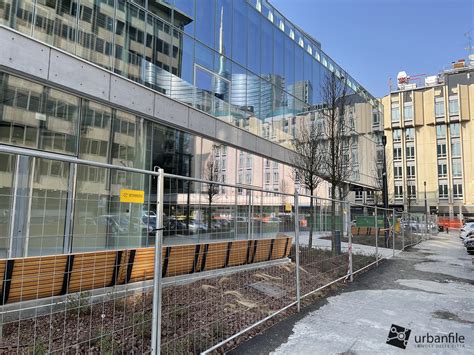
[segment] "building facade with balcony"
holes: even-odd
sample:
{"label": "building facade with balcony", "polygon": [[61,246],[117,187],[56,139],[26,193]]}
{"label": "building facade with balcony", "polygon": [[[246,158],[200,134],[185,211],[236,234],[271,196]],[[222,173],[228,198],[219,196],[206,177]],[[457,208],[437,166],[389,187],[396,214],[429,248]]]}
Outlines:
{"label": "building facade with balcony", "polygon": [[444,71],[438,75],[425,78],[424,86],[399,80],[398,88],[382,99],[385,120],[384,124],[387,141],[386,150],[390,204],[401,206],[410,211],[424,213],[426,196],[426,210],[430,213],[457,218],[474,215],[474,167],[473,163],[474,145],[473,137],[474,131],[474,61],[467,63],[462,60],[453,64],[452,68]]}
{"label": "building facade with balcony", "polygon": [[[373,137],[372,115],[381,116],[382,105],[322,50],[320,43],[293,24],[265,0],[192,0],[174,1],[142,0],[138,1],[114,0],[1,0],[0,8],[0,144],[61,154],[115,165],[151,170],[156,166],[164,168],[165,172],[187,177],[206,179],[206,164],[209,159],[217,159],[218,179],[222,183],[244,184],[274,191],[293,192],[291,141],[298,131],[296,122],[314,115],[315,107],[322,107],[321,88],[324,78],[333,73],[345,83],[352,98],[352,119],[357,137],[353,139],[352,154],[358,157],[375,155],[376,143]],[[84,165],[73,169],[69,164],[10,154],[0,154],[0,255],[16,256],[39,255],[125,246],[143,246],[143,237],[110,238],[110,225],[97,224],[93,233],[89,232],[90,222],[101,216],[127,215],[129,221],[140,217],[143,206],[123,206],[117,201],[121,187],[144,190],[148,199],[156,202],[156,191],[146,180],[118,171],[112,172]],[[355,159],[356,171],[349,184],[367,189],[376,188],[373,159]],[[192,195],[187,184],[164,184],[167,198],[190,203]],[[215,203],[249,202],[235,197],[241,192],[231,189],[221,189]],[[280,199],[262,196],[258,203],[279,206],[285,205]],[[317,194],[327,198],[327,185],[323,184]],[[19,239],[15,251],[10,247],[15,238]]]}

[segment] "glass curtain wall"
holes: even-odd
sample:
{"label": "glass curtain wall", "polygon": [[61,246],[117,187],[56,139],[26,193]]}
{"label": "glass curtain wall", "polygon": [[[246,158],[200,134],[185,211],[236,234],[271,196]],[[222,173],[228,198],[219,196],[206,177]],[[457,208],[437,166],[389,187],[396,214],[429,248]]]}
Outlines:
{"label": "glass curtain wall", "polygon": [[244,0],[192,0],[148,1],[104,0],[58,1],[28,0],[24,1],[2,0],[0,4],[0,22],[34,37],[75,54],[226,121],[289,147],[295,131],[287,130],[285,121],[309,111],[317,110],[322,103],[321,88],[328,74],[332,72],[345,81],[351,94],[358,97],[358,105],[366,105],[368,109],[359,110],[358,120],[370,122],[372,107],[377,108],[378,102],[371,96],[321,50],[319,43],[306,35],[263,0],[248,2]]}
{"label": "glass curtain wall", "polygon": [[[232,147],[186,133],[88,99],[80,98],[10,74],[0,72],[0,143],[79,157],[84,160],[149,170],[157,166],[174,175],[208,180],[229,184],[240,184],[273,191],[291,193],[294,189],[290,167]],[[26,256],[60,254],[60,253],[149,246],[153,244],[156,221],[156,179],[139,174],[78,164],[65,163],[51,160],[0,154],[0,256]],[[284,197],[223,186],[216,189],[211,201],[212,215],[211,232],[206,231],[209,206],[209,185],[169,177],[165,181],[165,241],[171,243],[194,240],[193,234],[212,234],[212,238],[236,238],[240,226],[231,224],[232,218],[241,217],[241,238],[247,231],[244,221],[248,216],[250,203],[257,205],[251,217],[261,221],[254,225],[256,238],[266,230],[262,224],[278,221],[279,216],[284,210]],[[120,203],[121,189],[141,190],[145,197],[143,203]],[[21,234],[15,236],[19,246],[9,254],[13,227],[23,229]]]}

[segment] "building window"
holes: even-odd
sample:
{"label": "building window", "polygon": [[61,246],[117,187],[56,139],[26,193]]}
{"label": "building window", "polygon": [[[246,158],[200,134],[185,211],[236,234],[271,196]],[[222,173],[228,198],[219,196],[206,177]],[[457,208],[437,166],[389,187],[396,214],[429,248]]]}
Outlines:
{"label": "building window", "polygon": [[406,141],[413,141],[414,139],[415,133],[414,128],[407,128],[405,132],[405,137]]}
{"label": "building window", "polygon": [[407,197],[410,199],[416,199],[416,186],[412,185],[408,185],[407,188]]}
{"label": "building window", "polygon": [[438,189],[439,195],[439,199],[447,199],[448,197],[448,185],[446,184],[440,184]]}
{"label": "building window", "polygon": [[413,146],[409,147],[406,147],[406,159],[415,159],[415,147]]}
{"label": "building window", "polygon": [[453,186],[453,197],[456,198],[462,198],[463,196],[463,191],[462,184],[460,183],[454,183]]}
{"label": "building window", "polygon": [[394,148],[393,151],[393,160],[401,160],[402,158],[402,152],[401,148]]}
{"label": "building window", "polygon": [[459,115],[459,107],[457,95],[449,98],[449,115],[452,116]]}
{"label": "building window", "polygon": [[363,191],[355,191],[355,200],[359,202],[363,200]]}
{"label": "building window", "polygon": [[415,177],[415,166],[407,166],[407,178],[410,179],[414,179]]}
{"label": "building window", "polygon": [[461,126],[460,123],[453,123],[451,124],[450,125],[450,131],[451,137],[459,137],[460,135],[460,130]]}
{"label": "building window", "polygon": [[446,136],[446,126],[444,125],[440,125],[436,126],[436,136],[438,139],[447,137]]}
{"label": "building window", "polygon": [[370,190],[369,189],[366,193],[366,199],[369,200],[373,200],[374,198],[374,191]]}
{"label": "building window", "polygon": [[394,169],[394,178],[397,179],[401,179],[402,177],[402,166],[395,166]]}
{"label": "building window", "polygon": [[266,172],[265,175],[265,183],[268,184],[270,183],[270,177],[271,179],[270,172]]}
{"label": "building window", "polygon": [[438,143],[437,146],[437,156],[440,157],[446,157],[446,143]]}
{"label": "building window", "polygon": [[245,177],[245,182],[247,185],[251,185],[252,183],[252,173],[250,172],[246,172]]}
{"label": "building window", "polygon": [[403,187],[401,186],[395,186],[395,198],[398,199],[402,199],[403,197]]}
{"label": "building window", "polygon": [[462,169],[461,160],[457,159],[452,161],[452,173],[453,177],[462,177]]}
{"label": "building window", "polygon": [[273,173],[273,183],[278,183],[279,181],[279,173],[280,172],[276,171],[274,172]]}
{"label": "building window", "polygon": [[447,164],[443,162],[444,163],[438,163],[438,177],[446,177],[447,175]]}
{"label": "building window", "polygon": [[461,149],[460,142],[456,141],[458,142],[452,142],[451,147],[452,152],[451,150],[452,157],[460,157],[461,155]]}
{"label": "building window", "polygon": [[[226,189],[225,186],[221,185],[220,186],[220,191],[223,195],[224,194],[226,193]],[[225,184],[227,179],[226,180],[226,176],[224,173],[221,177],[221,182]]]}
{"label": "building window", "polygon": [[252,167],[252,157],[249,155],[247,155],[246,163],[246,167],[247,169],[251,169]]}
{"label": "building window", "polygon": [[400,111],[399,104],[393,104],[392,102],[391,112],[391,116],[393,124],[394,123],[398,123],[400,120]]}
{"label": "building window", "polygon": [[435,116],[438,117],[443,117],[444,115],[444,99],[442,98],[436,98],[435,101]]}
{"label": "building window", "polygon": [[397,129],[393,130],[393,141],[396,142],[397,142],[401,141],[401,131],[400,129]]}
{"label": "building window", "polygon": [[410,101],[410,103],[404,103],[404,117],[405,121],[409,121],[413,120],[413,105]]}
{"label": "building window", "polygon": [[378,112],[377,111],[373,111],[373,122],[372,120],[373,126],[378,126],[380,122],[380,117]]}

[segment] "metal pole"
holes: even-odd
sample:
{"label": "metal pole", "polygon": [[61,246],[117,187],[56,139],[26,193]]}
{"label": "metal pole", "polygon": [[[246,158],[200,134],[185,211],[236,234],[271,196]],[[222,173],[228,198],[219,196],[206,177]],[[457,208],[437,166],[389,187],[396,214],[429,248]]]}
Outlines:
{"label": "metal pole", "polygon": [[346,201],[346,224],[348,239],[348,246],[349,262],[349,266],[350,280],[352,283],[353,279],[353,267],[352,246],[352,233],[351,222],[350,207],[350,203]]}
{"label": "metal pole", "polygon": [[299,234],[299,210],[298,191],[296,187],[294,197],[295,219],[294,224],[295,222],[295,250],[296,272],[296,295],[297,307],[297,311],[300,312],[300,260],[299,256],[300,251]]}
{"label": "metal pole", "polygon": [[384,135],[382,136],[383,152],[383,171],[382,175],[383,191],[382,189],[383,197],[383,202],[384,208],[383,213],[384,217],[385,239],[384,243],[386,248],[390,247],[389,246],[389,232],[388,209],[388,190],[387,175],[386,152],[387,137]]}
{"label": "metal pole", "polygon": [[[402,250],[406,249],[405,248],[405,240],[404,242],[405,231],[403,227],[402,229],[402,224],[400,219],[400,226],[402,238]],[[402,216],[401,220],[403,217],[403,211],[401,215]]]}
{"label": "metal pole", "polygon": [[393,209],[393,215],[392,235],[392,239],[393,247],[392,245],[393,253],[393,257],[395,254],[395,226],[396,220],[395,209]]}
{"label": "metal pole", "polygon": [[376,262],[377,267],[378,265],[379,258],[378,253],[378,229],[379,231],[378,224],[378,219],[377,210],[377,206],[375,206],[375,244]]}
{"label": "metal pole", "polygon": [[426,185],[426,181],[424,181],[424,196],[425,214],[425,233],[426,237],[424,238],[427,238],[428,234],[428,209],[427,202]]}
{"label": "metal pole", "polygon": [[157,179],[157,228],[155,240],[154,270],[153,291],[152,327],[151,354],[160,354],[161,342],[161,310],[162,288],[162,256],[163,234],[163,201],[164,179],[164,169],[158,169],[159,176]]}
{"label": "metal pole", "polygon": [[251,222],[252,208],[252,190],[247,190],[248,200],[249,205],[248,208],[248,216],[247,235],[247,239],[253,239],[251,238],[252,228]]}
{"label": "metal pole", "polygon": [[317,213],[317,205],[318,201],[316,197],[315,199],[315,202],[313,208],[314,208],[313,212],[313,216],[312,227],[311,227],[316,233],[316,229]]}
{"label": "metal pole", "polygon": [[319,217],[319,230],[321,233],[322,235],[323,229],[323,200],[320,200],[320,204]]}
{"label": "metal pole", "polygon": [[238,233],[238,200],[239,190],[238,188],[234,188],[235,194],[235,206],[234,224],[234,239],[237,239]]}

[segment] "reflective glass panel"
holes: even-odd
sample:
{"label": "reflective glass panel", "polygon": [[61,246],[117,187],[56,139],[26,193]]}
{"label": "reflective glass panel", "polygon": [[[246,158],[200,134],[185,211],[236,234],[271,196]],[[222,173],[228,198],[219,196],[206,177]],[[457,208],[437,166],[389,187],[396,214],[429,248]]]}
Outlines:
{"label": "reflective glass panel", "polygon": [[3,89],[0,93],[0,141],[4,143],[69,154],[76,154],[77,132],[77,122],[79,99],[71,95],[52,89],[45,88],[41,85],[10,75],[0,73],[0,85]]}
{"label": "reflective glass panel", "polygon": [[215,0],[200,0],[196,2],[196,10],[195,33],[195,37],[199,40],[207,45],[212,48],[214,48],[214,44],[215,24],[215,16],[216,12],[215,5]]}
{"label": "reflective glass panel", "polygon": [[232,46],[232,56],[233,60],[244,66],[246,65],[247,55],[247,4],[243,1],[233,1],[233,7]]}

